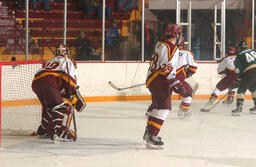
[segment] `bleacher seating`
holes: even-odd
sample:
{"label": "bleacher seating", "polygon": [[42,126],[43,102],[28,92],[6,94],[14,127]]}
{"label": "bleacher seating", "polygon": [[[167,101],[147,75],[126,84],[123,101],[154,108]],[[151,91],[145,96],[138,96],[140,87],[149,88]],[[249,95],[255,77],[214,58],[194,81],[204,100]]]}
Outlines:
{"label": "bleacher seating", "polygon": [[[64,28],[63,15],[64,3],[50,3],[51,11],[47,11],[43,10],[41,5],[38,2],[37,6],[37,10],[32,10],[32,4],[30,4],[29,19],[29,35],[31,39],[35,39],[39,47],[43,48],[52,47],[56,47],[58,44],[63,42],[63,26]],[[80,30],[84,30],[88,39],[90,39],[92,47],[96,48],[101,48],[102,44],[102,20],[94,19],[88,19],[85,15],[84,11],[78,10],[79,6],[77,6],[76,0],[68,0],[67,9],[68,9],[67,18],[67,43],[69,47],[74,47],[75,41],[79,34]],[[0,7],[0,30],[2,29],[6,30],[0,32],[0,47],[6,47],[9,51],[10,54],[24,54],[25,42],[24,44],[25,33],[24,29],[25,11],[23,10],[15,10],[15,15],[8,14],[8,7]],[[111,14],[111,18],[116,18],[119,20],[118,25],[119,29],[123,26],[122,20],[130,20],[131,12],[126,13],[116,10],[112,10],[115,11]],[[14,10],[16,5],[14,1],[9,1],[9,10]],[[114,7],[113,0],[106,0],[106,4],[112,8]],[[23,30],[18,32],[17,31],[16,22],[23,26]],[[107,29],[111,24],[107,19],[105,28]],[[18,44],[18,46],[14,46]]]}

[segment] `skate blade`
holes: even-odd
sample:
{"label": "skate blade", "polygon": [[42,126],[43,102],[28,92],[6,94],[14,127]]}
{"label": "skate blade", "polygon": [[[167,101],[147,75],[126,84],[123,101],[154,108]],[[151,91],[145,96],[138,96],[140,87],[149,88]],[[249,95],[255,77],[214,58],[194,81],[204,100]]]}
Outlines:
{"label": "skate blade", "polygon": [[75,142],[73,139],[66,139],[59,137],[56,135],[54,135],[53,138],[53,142],[54,144],[63,143],[70,142],[68,143]]}
{"label": "skate blade", "polygon": [[211,110],[207,109],[202,109],[199,111],[204,112],[209,112]]}
{"label": "skate blade", "polygon": [[239,113],[233,113],[230,115],[235,116],[241,116],[241,114]]}
{"label": "skate blade", "polygon": [[146,147],[147,149],[158,150],[163,150],[164,149],[163,145],[158,145],[148,144],[147,142]]}

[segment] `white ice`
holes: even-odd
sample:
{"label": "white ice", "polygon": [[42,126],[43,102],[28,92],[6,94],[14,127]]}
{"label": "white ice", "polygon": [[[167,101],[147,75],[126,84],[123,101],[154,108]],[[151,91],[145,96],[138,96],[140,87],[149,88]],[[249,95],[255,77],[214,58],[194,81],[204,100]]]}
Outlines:
{"label": "white ice", "polygon": [[256,115],[249,114],[248,109],[253,106],[253,102],[249,100],[245,102],[243,113],[240,117],[231,116],[231,110],[235,108],[235,103],[231,106],[219,105],[209,113],[201,113],[199,110],[206,100],[194,100],[191,106],[191,110],[193,114],[190,119],[181,120],[177,118],[177,111],[180,101],[173,101],[173,109],[164,123],[160,135],[165,143],[165,150],[147,150],[143,144],[142,137],[145,129],[146,121],[145,112],[151,101],[144,101],[88,103],[86,108],[83,113],[77,113],[76,115],[78,130],[78,140],[74,143],[67,143],[53,144],[49,139],[40,139],[37,137],[4,137],[3,144],[3,150],[0,150],[0,167],[256,167]]}

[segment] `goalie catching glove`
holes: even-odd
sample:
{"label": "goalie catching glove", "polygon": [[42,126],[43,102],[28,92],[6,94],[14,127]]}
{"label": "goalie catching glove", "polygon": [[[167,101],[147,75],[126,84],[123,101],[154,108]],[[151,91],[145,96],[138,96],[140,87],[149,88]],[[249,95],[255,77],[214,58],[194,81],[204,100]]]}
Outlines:
{"label": "goalie catching glove", "polygon": [[74,94],[70,96],[70,100],[72,104],[78,113],[79,112],[80,112],[85,108],[86,104],[86,103],[82,97],[79,91],[79,87],[77,86],[75,89]]}

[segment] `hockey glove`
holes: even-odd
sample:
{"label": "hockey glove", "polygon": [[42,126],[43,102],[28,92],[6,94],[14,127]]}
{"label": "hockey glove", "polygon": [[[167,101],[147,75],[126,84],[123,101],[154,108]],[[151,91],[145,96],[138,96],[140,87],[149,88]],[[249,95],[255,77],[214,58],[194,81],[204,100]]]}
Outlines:
{"label": "hockey glove", "polygon": [[183,84],[182,85],[182,81],[181,83],[180,80],[175,79],[173,83],[171,84],[171,88],[177,93],[183,95],[187,93],[185,88]]}
{"label": "hockey glove", "polygon": [[233,88],[238,88],[240,84],[240,79],[238,78],[236,78],[234,82],[234,84]]}

